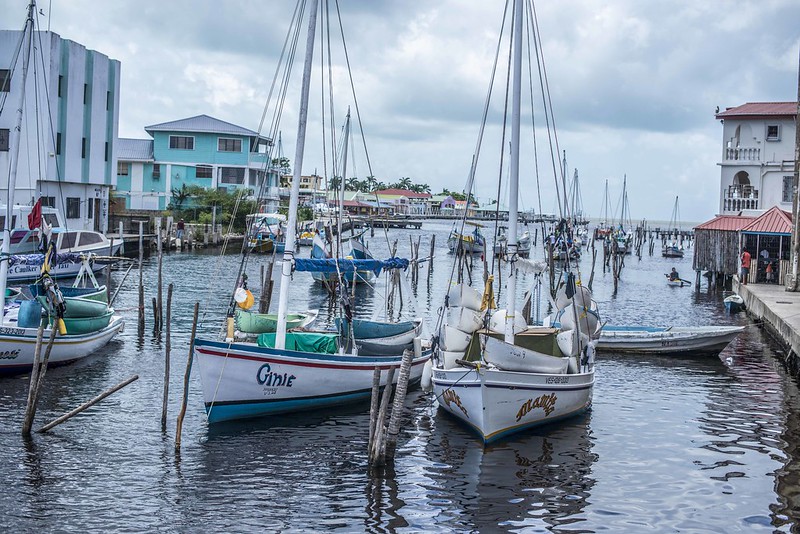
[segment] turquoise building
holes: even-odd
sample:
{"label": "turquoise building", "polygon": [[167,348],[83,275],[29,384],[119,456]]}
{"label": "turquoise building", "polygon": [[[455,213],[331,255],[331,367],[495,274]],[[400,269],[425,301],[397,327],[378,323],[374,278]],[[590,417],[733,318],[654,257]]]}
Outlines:
{"label": "turquoise building", "polygon": [[117,186],[114,195],[119,203],[124,199],[125,209],[163,211],[173,200],[173,196],[185,186],[225,189],[231,192],[244,188],[251,190],[253,196],[257,195],[264,182],[265,211],[277,211],[279,198],[278,187],[278,173],[269,160],[271,140],[245,128],[205,115],[193,117],[144,127],[153,140],[120,138],[118,144]]}

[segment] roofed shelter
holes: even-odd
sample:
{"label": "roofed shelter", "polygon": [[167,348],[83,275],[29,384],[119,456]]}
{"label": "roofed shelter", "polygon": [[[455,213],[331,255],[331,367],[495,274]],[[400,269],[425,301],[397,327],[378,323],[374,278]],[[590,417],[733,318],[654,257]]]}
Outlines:
{"label": "roofed shelter", "polygon": [[738,273],[740,252],[740,230],[755,220],[755,217],[724,215],[719,215],[713,219],[695,227],[695,248],[693,260],[693,270],[698,271],[707,271],[723,279]]}
{"label": "roofed shelter", "polygon": [[748,283],[769,283],[784,284],[784,280],[790,264],[792,223],[792,217],[791,213],[774,206],[752,221],[740,230],[742,247],[747,249],[751,254],[755,264],[751,269],[748,279]]}

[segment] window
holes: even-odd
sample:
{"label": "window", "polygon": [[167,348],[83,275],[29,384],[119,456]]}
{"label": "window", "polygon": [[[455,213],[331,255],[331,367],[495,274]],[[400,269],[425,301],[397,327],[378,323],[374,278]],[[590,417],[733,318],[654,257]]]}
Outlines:
{"label": "window", "polygon": [[780,141],[780,129],[779,125],[766,125],[766,141]]}
{"label": "window", "polygon": [[188,136],[169,136],[169,149],[179,149],[194,150],[194,137]]}
{"label": "window", "polygon": [[244,182],[244,168],[221,167],[221,175],[220,182],[223,184],[231,184],[242,185]]}
{"label": "window", "polygon": [[[87,201],[87,218],[89,219],[93,219],[93,216],[95,200],[94,198],[89,198]],[[84,240],[84,239],[83,236],[80,241],[82,245]],[[91,234],[87,234],[85,235],[89,235]]]}
{"label": "window", "polygon": [[59,98],[62,97],[63,76],[64,75],[59,75],[58,78],[58,90],[57,88]]}
{"label": "window", "polygon": [[102,242],[102,237],[98,234],[86,232],[81,232],[79,237],[78,246],[84,246],[97,244]]}
{"label": "window", "polygon": [[155,164],[153,165],[152,178],[155,179],[160,179],[161,174],[160,171],[160,164]]}
{"label": "window", "polygon": [[129,163],[120,161],[118,163],[118,169],[117,174],[121,176],[128,176],[129,174]]}
{"label": "window", "polygon": [[62,134],[59,131],[56,136],[56,154],[59,155],[61,154]]}
{"label": "window", "polygon": [[9,151],[9,147],[10,131],[9,129],[4,129],[0,128],[0,151]]}
{"label": "window", "polygon": [[41,199],[43,208],[44,207],[48,207],[55,208],[55,197],[53,196],[42,196]]}
{"label": "window", "polygon": [[84,105],[88,104],[88,100],[89,88],[88,84],[84,84],[83,101]]}
{"label": "window", "polygon": [[0,69],[0,92],[10,92],[11,82],[11,74],[10,70],[6,69]]}
{"label": "window", "polygon": [[223,152],[241,152],[241,139],[225,138],[218,138],[218,151]]}
{"label": "window", "polygon": [[71,248],[76,246],[77,240],[77,236],[78,232],[66,232],[61,235],[63,235],[59,249]]}
{"label": "window", "polygon": [[43,213],[42,216],[45,222],[50,226],[54,228],[59,226],[59,221],[57,215],[54,213]]}
{"label": "window", "polygon": [[196,165],[196,178],[208,178],[208,179],[212,178],[212,173],[213,169],[212,166],[206,165]]}
{"label": "window", "polygon": [[82,139],[82,146],[81,150],[82,158],[86,159],[86,139],[84,136]]}
{"label": "window", "polygon": [[782,198],[782,202],[787,203],[793,203],[793,176],[783,176]]}
{"label": "window", "polygon": [[66,197],[66,219],[80,219],[80,207],[81,199],[77,197]]}
{"label": "window", "polygon": [[108,160],[109,143],[105,142],[105,146],[104,151],[105,157],[104,161],[108,162]]}
{"label": "window", "polygon": [[111,92],[109,91],[107,91],[106,106],[106,110],[110,110],[111,108]]}

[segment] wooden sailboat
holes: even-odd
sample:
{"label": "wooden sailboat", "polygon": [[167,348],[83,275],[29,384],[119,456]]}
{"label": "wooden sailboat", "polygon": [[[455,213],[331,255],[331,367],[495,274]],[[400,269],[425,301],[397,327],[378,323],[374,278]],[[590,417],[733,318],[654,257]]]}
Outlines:
{"label": "wooden sailboat", "polygon": [[[357,402],[369,398],[375,369],[382,370],[381,384],[386,385],[389,368],[400,368],[402,356],[386,356],[360,352],[345,352],[335,333],[287,333],[288,326],[289,289],[293,269],[320,272],[354,273],[363,270],[377,271],[408,266],[395,258],[385,261],[336,258],[295,258],[293,252],[295,247],[300,180],[305,145],[311,71],[319,0],[310,0],[308,8],[308,24],[306,52],[302,81],[296,150],[286,235],[286,251],[283,256],[276,332],[269,343],[236,342],[231,339],[219,340],[197,337],[194,341],[194,352],[199,365],[207,416],[210,423],[221,421],[322,408]],[[430,352],[421,350],[414,352],[409,383],[414,384],[420,381],[423,367],[430,357]],[[233,329],[231,316],[229,320],[229,331]]]}
{"label": "wooden sailboat", "polygon": [[[474,352],[448,350],[453,339],[457,346],[459,338],[446,328],[458,331],[460,326],[471,324],[464,314],[444,309],[442,315],[446,347],[439,347],[434,360],[432,380],[439,407],[471,427],[486,444],[533,426],[548,423],[578,414],[590,408],[594,383],[593,344],[581,318],[591,301],[590,294],[569,277],[558,300],[562,310],[574,316],[573,329],[554,330],[528,327],[516,309],[517,262],[516,252],[518,205],[521,89],[522,72],[523,0],[516,0],[514,4],[513,27],[513,73],[511,125],[511,160],[509,202],[508,262],[510,267],[507,282],[505,310],[498,310],[494,315],[505,319],[505,329],[502,340],[485,328],[472,335],[470,344],[475,348]],[[449,306],[467,306],[476,313],[488,314],[490,298],[483,299],[460,283],[451,290],[446,301]],[[550,343],[551,351],[530,348],[544,346]],[[473,162],[469,187],[475,174],[475,166]],[[457,315],[457,321],[450,322],[450,314]]]}

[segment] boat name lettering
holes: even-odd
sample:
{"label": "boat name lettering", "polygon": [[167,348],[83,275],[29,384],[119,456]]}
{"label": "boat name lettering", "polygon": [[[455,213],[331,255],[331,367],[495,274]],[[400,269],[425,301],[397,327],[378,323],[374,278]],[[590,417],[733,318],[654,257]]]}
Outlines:
{"label": "boat name lettering", "polygon": [[25,329],[15,328],[2,327],[1,329],[0,327],[0,334],[17,335],[22,335],[25,333]]}
{"label": "boat name lettering", "polygon": [[449,407],[451,403],[458,407],[468,418],[469,416],[467,409],[463,405],[461,400],[457,393],[451,389],[448,389],[443,393],[442,398],[445,403]]}
{"label": "boat name lettering", "polygon": [[675,341],[673,340],[661,340],[661,345],[665,347],[667,347],[675,345]]}
{"label": "boat name lettering", "polygon": [[19,355],[20,351],[18,348],[17,350],[5,351],[0,351],[0,359],[9,360],[16,359]]}
{"label": "boat name lettering", "polygon": [[520,421],[520,419],[536,408],[542,408],[546,416],[549,416],[554,410],[557,397],[555,393],[545,394],[540,396],[535,399],[529,399],[522,404],[516,416],[516,421]]}
{"label": "boat name lettering", "polygon": [[446,374],[443,372],[439,371],[435,371],[434,373],[434,377],[437,379],[439,379],[443,380],[446,378]]}
{"label": "boat name lettering", "polygon": [[293,381],[297,377],[294,375],[290,375],[286,373],[279,373],[271,372],[271,368],[269,364],[265,362],[259,369],[257,373],[257,381],[259,385],[292,387]]}
{"label": "boat name lettering", "polygon": [[565,376],[552,376],[546,378],[546,383],[549,384],[565,384],[569,383],[569,377]]}

